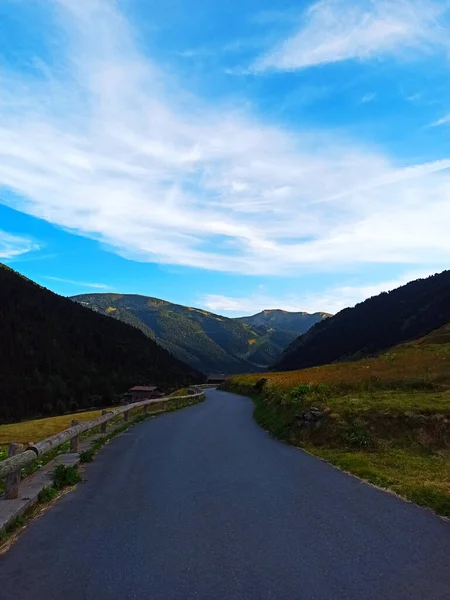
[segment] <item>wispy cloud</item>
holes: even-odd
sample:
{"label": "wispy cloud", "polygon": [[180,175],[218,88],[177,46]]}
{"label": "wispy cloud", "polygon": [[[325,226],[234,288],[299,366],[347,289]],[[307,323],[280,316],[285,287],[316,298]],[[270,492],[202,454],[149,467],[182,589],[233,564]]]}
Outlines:
{"label": "wispy cloud", "polygon": [[373,101],[375,99],[376,95],[375,93],[366,93],[361,99],[361,103],[369,103]]}
{"label": "wispy cloud", "polygon": [[272,296],[258,291],[248,297],[230,297],[225,295],[207,294],[199,299],[199,304],[208,310],[231,316],[240,316],[254,314],[265,309],[277,308],[294,312],[304,311],[309,312],[328,312],[334,314],[345,308],[350,307],[366,299],[384,292],[393,290],[413,280],[435,274],[433,269],[419,271],[410,271],[395,279],[380,282],[369,285],[351,286],[353,285],[334,286],[317,293],[297,294],[292,294],[280,296]]}
{"label": "wispy cloud", "polygon": [[448,7],[447,0],[360,0],[320,0],[305,11],[300,28],[256,60],[251,69],[255,72],[270,70],[293,70],[354,59],[363,60],[386,56],[404,56],[406,50],[414,50],[421,53],[449,48],[448,33],[440,22]]}
{"label": "wispy cloud", "polygon": [[181,89],[176,81],[140,50],[130,25],[111,1],[73,2],[69,0],[48,0],[60,17],[63,28],[58,56],[59,63],[35,73],[0,70],[0,184],[14,191],[13,207],[101,242],[113,251],[132,259],[257,275],[291,273],[306,269],[335,269],[361,263],[445,264],[450,248],[447,224],[450,220],[450,159],[422,165],[397,164],[391,157],[355,141],[342,139],[335,133],[302,129],[291,132],[255,117],[248,110],[204,102]]}
{"label": "wispy cloud", "polygon": [[64,283],[76,286],[81,287],[103,290],[107,290],[112,289],[108,285],[100,283],[89,283],[51,276],[43,276],[43,279]]}
{"label": "wispy cloud", "polygon": [[448,114],[443,117],[437,120],[430,125],[430,127],[434,127],[443,125],[448,124],[450,123],[450,114]]}
{"label": "wispy cloud", "polygon": [[0,259],[6,260],[14,258],[29,252],[39,250],[39,245],[29,238],[10,234],[4,231],[0,230]]}

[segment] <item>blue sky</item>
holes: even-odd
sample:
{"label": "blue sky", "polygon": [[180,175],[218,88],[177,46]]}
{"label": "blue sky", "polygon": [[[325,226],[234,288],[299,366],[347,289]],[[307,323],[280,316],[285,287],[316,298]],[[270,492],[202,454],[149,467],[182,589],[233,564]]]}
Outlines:
{"label": "blue sky", "polygon": [[450,252],[450,4],[445,0],[320,0],[316,2],[267,1],[151,0],[3,0],[0,4],[0,260],[52,290],[65,295],[97,291],[147,294],[233,316],[257,312],[264,308],[334,312],[403,282],[448,268]]}

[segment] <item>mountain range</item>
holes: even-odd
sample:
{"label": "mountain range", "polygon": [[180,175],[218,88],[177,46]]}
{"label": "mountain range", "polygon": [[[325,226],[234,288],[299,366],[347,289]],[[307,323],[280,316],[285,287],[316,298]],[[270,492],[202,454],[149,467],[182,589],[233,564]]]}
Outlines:
{"label": "mountain range", "polygon": [[73,296],[73,300],[99,313],[110,316],[136,327],[181,360],[204,373],[222,373],[231,374],[262,370],[277,361],[285,348],[300,334],[308,330],[311,326],[329,316],[325,313],[288,312],[279,310],[266,310],[250,317],[228,318],[204,310],[171,303],[164,300],[140,295],[95,293]]}
{"label": "mountain range", "polygon": [[286,349],[278,362],[274,365],[273,370],[294,370],[346,360],[353,360],[374,355],[398,344],[420,338],[450,322],[450,270],[438,274],[411,282],[392,291],[368,299],[352,308],[345,309],[333,316],[313,326],[310,330],[293,341]]}
{"label": "mountain range", "polygon": [[205,380],[203,375],[179,360],[137,329],[99,314],[41,287],[0,263],[0,423],[45,414],[54,414],[95,406],[109,406],[119,400],[124,391],[133,385],[154,383],[168,390]]}
{"label": "mountain range", "polygon": [[[263,371],[271,363],[274,370],[293,370],[376,355],[399,344],[416,340],[443,326],[450,324],[450,271],[412,282],[388,293],[383,293],[333,316],[323,313],[291,313],[279,310],[266,310],[251,316],[232,319],[201,310],[145,296],[112,294],[86,294],[69,299],[59,296],[0,264],[0,422],[97,406],[108,406],[119,400],[123,392],[132,385],[154,383],[168,390],[204,380],[204,373],[222,372],[226,374]],[[439,360],[448,360],[443,354]]]}

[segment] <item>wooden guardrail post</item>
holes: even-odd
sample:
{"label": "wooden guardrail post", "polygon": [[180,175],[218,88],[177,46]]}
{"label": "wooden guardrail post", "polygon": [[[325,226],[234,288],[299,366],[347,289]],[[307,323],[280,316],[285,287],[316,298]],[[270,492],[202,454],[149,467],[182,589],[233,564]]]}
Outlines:
{"label": "wooden guardrail post", "polygon": [[124,412],[124,422],[128,422],[129,420],[129,410],[128,410]]}
{"label": "wooden guardrail post", "polygon": [[[17,499],[19,496],[19,490],[21,478],[21,471],[20,469],[8,475],[5,480],[5,499],[8,500]],[[23,448],[22,444],[16,443],[9,444],[8,457],[14,456],[22,452]]]}
{"label": "wooden guardrail post", "polygon": [[149,404],[146,404],[144,407],[144,414],[147,414],[149,409]]}
{"label": "wooden guardrail post", "polygon": [[[78,453],[79,449],[79,435],[77,435],[70,440],[70,452],[73,453]],[[77,425],[80,423],[76,420],[72,420],[71,425],[72,427]]]}
{"label": "wooden guardrail post", "polygon": [[[105,421],[101,426],[101,433],[105,434],[106,432],[107,434],[108,421]],[[102,416],[108,413],[108,411],[106,410],[102,410]]]}

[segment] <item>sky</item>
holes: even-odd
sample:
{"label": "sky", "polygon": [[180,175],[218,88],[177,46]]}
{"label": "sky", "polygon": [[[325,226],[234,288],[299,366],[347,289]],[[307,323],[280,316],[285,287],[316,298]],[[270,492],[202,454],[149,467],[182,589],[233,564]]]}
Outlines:
{"label": "sky", "polygon": [[44,286],[63,295],[100,292],[145,294],[231,316],[252,314],[266,308],[335,312],[391,288],[450,267],[450,0],[277,0],[230,0],[223,2],[196,0],[0,0],[0,260]]}

